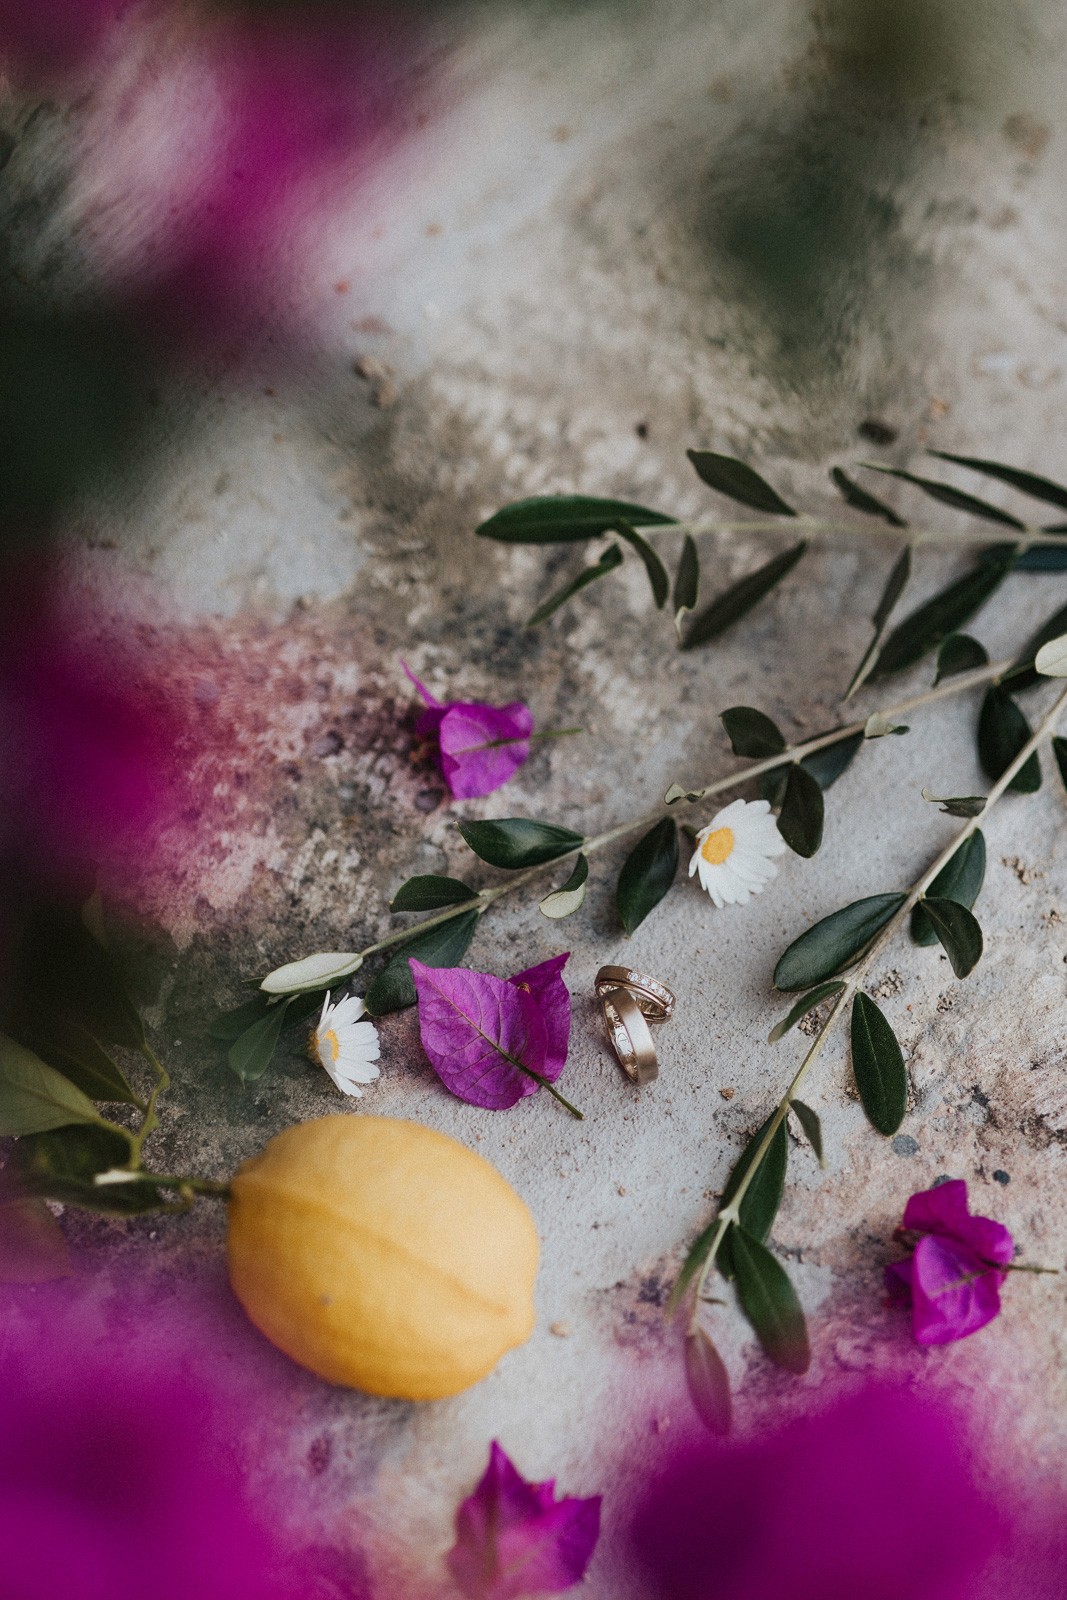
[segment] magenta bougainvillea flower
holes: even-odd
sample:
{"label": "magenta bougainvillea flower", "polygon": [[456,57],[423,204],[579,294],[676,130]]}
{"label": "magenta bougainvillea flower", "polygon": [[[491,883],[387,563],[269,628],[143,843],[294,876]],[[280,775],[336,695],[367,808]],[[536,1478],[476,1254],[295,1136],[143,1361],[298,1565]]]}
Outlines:
{"label": "magenta bougainvillea flower", "polygon": [[561,975],[569,954],[562,954],[505,980],[465,968],[431,968],[414,958],[409,960],[418,999],[420,1035],[426,1055],[448,1090],[468,1103],[492,1109],[505,1109],[538,1090],[540,1080],[553,1084],[563,1071],[567,1057],[571,1016],[569,993]]}
{"label": "magenta bougainvillea flower", "polygon": [[534,718],[524,702],[514,702],[500,708],[482,702],[439,702],[402,662],[405,673],[426,703],[415,724],[417,737],[436,740],[440,769],[455,799],[484,797],[503,786],[529,757]]}
{"label": "magenta bougainvillea flower", "polygon": [[554,1479],[540,1484],[525,1481],[499,1444],[492,1442],[488,1467],[473,1494],[462,1502],[456,1514],[456,1542],[446,1559],[457,1586],[469,1600],[518,1600],[524,1596],[561,1593],[582,1580],[599,1538],[601,1496],[582,1498],[566,1497],[556,1501]]}
{"label": "magenta bougainvillea flower", "polygon": [[965,1181],[955,1179],[910,1197],[902,1220],[902,1232],[919,1235],[910,1258],[886,1268],[886,1282],[891,1296],[911,1306],[915,1340],[922,1345],[944,1344],[969,1336],[994,1318],[1000,1311],[1000,1289],[1013,1255],[1013,1239],[1007,1228],[991,1219],[970,1215]]}

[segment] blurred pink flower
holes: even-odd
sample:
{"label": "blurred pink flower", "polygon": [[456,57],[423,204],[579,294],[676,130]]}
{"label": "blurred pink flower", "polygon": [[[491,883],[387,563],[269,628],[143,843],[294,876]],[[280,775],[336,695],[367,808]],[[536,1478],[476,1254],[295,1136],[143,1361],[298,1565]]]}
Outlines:
{"label": "blurred pink flower", "polygon": [[514,702],[500,708],[482,702],[441,702],[401,663],[407,676],[427,705],[415,723],[417,737],[437,740],[440,769],[455,799],[483,797],[502,787],[529,758],[533,716],[524,702]]}
{"label": "blurred pink flower", "polygon": [[1007,1274],[1001,1268],[1013,1259],[1013,1239],[1006,1227],[990,1219],[970,1215],[965,1181],[955,1179],[911,1196],[904,1212],[902,1231],[920,1235],[910,1259],[886,1267],[886,1285],[893,1297],[911,1305],[914,1337],[922,1345],[942,1344],[968,1337],[1000,1313],[1000,1288]]}
{"label": "blurred pink flower", "polygon": [[129,7],[131,0],[0,0],[0,54],[19,69],[36,77],[62,73],[78,65],[89,56],[120,14]]}
{"label": "blurred pink flower", "polygon": [[456,1542],[446,1558],[452,1577],[468,1600],[518,1600],[524,1596],[559,1593],[582,1581],[599,1537],[601,1497],[581,1498],[567,1497],[556,1501],[554,1479],[540,1484],[525,1481],[497,1442],[492,1442],[488,1467],[473,1494],[462,1502],[456,1514]]}

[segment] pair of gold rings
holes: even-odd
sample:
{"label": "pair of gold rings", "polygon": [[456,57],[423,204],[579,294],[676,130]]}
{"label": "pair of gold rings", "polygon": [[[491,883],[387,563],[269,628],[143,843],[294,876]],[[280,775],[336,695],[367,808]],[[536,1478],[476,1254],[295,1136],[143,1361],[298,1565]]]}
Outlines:
{"label": "pair of gold rings", "polygon": [[675,998],[669,989],[654,978],[625,967],[608,965],[601,968],[595,979],[595,989],[602,1006],[608,1030],[609,1040],[623,1070],[634,1084],[642,1086],[656,1079],[659,1073],[658,1061],[649,1026],[669,1021],[674,1012]]}

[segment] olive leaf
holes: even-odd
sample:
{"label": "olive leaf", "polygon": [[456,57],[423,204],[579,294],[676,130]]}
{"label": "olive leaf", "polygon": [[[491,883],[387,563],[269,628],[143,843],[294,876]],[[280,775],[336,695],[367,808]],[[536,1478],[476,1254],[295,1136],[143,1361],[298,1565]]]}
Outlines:
{"label": "olive leaf", "polygon": [[650,543],[645,539],[627,522],[621,519],[615,523],[613,531],[636,551],[644,564],[657,609],[662,609],[666,603],[670,590],[670,579],[662,559]]}
{"label": "olive leaf", "polygon": [[862,463],[865,468],[895,477],[916,487],[938,502],[960,511],[1013,529],[1024,530],[1026,525],[1016,517],[987,502],[958,489],[953,486],[913,474],[903,469],[877,463]]}
{"label": "olive leaf", "polygon": [[[983,884],[986,866],[986,843],[981,830],[975,830],[959,847],[932,882],[927,892],[932,898],[953,900],[969,909],[973,908]],[[922,946],[932,946],[938,942],[938,936],[920,903],[913,909],[911,919],[911,936],[914,942]]]}
{"label": "olive leaf", "polygon": [[773,978],[774,986],[781,991],[789,992],[809,988],[833,976],[856,960],[904,902],[907,897],[902,893],[889,893],[864,898],[831,914],[812,926],[788,947],[776,965]]}
{"label": "olive leaf", "polygon": [[830,473],[830,477],[848,505],[865,513],[879,517],[893,527],[904,528],[908,524],[893,509],[850,479],[840,467],[834,467]]}
{"label": "olive leaf", "polygon": [[742,1227],[731,1227],[729,1238],[741,1305],[765,1352],[775,1364],[797,1375],[805,1373],[810,1363],[810,1350],[804,1316],[794,1289],[785,1271],[769,1250]]}
{"label": "olive leaf", "polygon": [[390,911],[398,912],[436,910],[478,899],[478,891],[459,880],[447,876],[429,875],[420,875],[406,881],[397,892],[390,905]]}
{"label": "olive leaf", "polygon": [[544,496],[526,499],[505,507],[481,524],[477,530],[478,536],[508,543],[527,544],[548,544],[586,540],[613,530],[620,519],[639,525],[664,525],[673,523],[676,519],[633,503],[582,496]]}
{"label": "olive leaf", "polygon": [[699,593],[700,571],[697,547],[692,535],[686,533],[676,572],[673,596],[674,619],[676,631],[680,640],[682,618],[695,608]]}
{"label": "olive leaf", "polygon": [[60,1127],[70,1123],[97,1123],[101,1120],[91,1100],[62,1074],[49,1066],[34,1053],[7,1036],[0,1033],[0,1136],[21,1136]]}
{"label": "olive leaf", "polygon": [[229,1067],[243,1084],[258,1080],[266,1070],[274,1056],[286,1018],[290,1003],[288,998],[269,1008],[267,1012],[237,1037],[230,1047],[227,1056]]}
{"label": "olive leaf", "polygon": [[130,1160],[130,1139],[117,1130],[100,1126],[69,1126],[21,1139],[16,1148],[16,1177],[25,1193],[111,1215],[134,1215],[163,1208],[167,1204],[165,1193],[152,1183],[149,1175],[120,1184],[97,1185],[96,1175],[127,1166]]}
{"label": "olive leaf", "polygon": [[900,1046],[891,1027],[881,1010],[869,996],[861,991],[854,996],[851,1017],[851,1046],[854,1077],[866,1115],[874,1128],[887,1137],[895,1133],[903,1120],[907,1105],[907,1075]]}
{"label": "olive leaf", "polygon": [[542,864],[567,854],[583,844],[583,836],[562,827],[520,817],[459,823],[459,832],[477,856],[491,865],[508,870],[516,870]]}
{"label": "olive leaf", "polygon": [[1057,678],[1067,677],[1067,636],[1061,635],[1043,643],[1036,653],[1034,660],[1034,670],[1042,676]]}
{"label": "olive leaf", "polygon": [[708,1256],[719,1226],[718,1216],[715,1216],[696,1238],[687,1253],[681,1269],[671,1291],[667,1304],[668,1316],[677,1307]]}
{"label": "olive leaf", "polygon": [[809,858],[817,852],[822,842],[824,821],[824,805],[822,789],[816,779],[800,764],[790,765],[782,806],[777,821],[778,830],[790,849],[802,857]]}
{"label": "olive leaf", "polygon": [[814,777],[824,791],[830,788],[847,769],[864,742],[864,733],[858,732],[822,748],[803,758],[800,765]]}
{"label": "olive leaf", "polygon": [[728,1375],[721,1357],[708,1335],[698,1326],[687,1333],[685,1341],[685,1370],[690,1397],[701,1421],[715,1434],[723,1436],[730,1432],[732,1417],[731,1393]]}
{"label": "olive leaf", "polygon": [[741,757],[760,759],[778,754],[786,749],[786,740],[772,719],[754,708],[736,705],[720,713],[720,719],[730,740],[733,753]]}
{"label": "olive leaf", "polygon": [[814,1110],[801,1101],[795,1099],[790,1102],[790,1109],[795,1113],[822,1169],[826,1167],[820,1118]]}
{"label": "olive leaf", "polygon": [[428,966],[439,968],[451,968],[459,965],[472,942],[479,918],[478,911],[468,911],[458,915],[415,937],[400,947],[370,985],[364,998],[367,1011],[371,1016],[380,1016],[414,1005],[416,1001],[416,991],[408,959],[413,956]]}
{"label": "olive leaf", "polygon": [[28,1198],[10,1198],[0,1201],[0,1283],[26,1285],[49,1282],[70,1276],[72,1272],[69,1250],[62,1230],[43,1200]]}
{"label": "olive leaf", "polygon": [[840,980],[833,980],[819,985],[795,1003],[787,1015],[773,1027],[768,1036],[767,1043],[776,1043],[787,1033],[806,1015],[829,998],[841,992],[846,985]]}
{"label": "olive leaf", "polygon": [[792,570],[806,550],[807,544],[802,541],[723,591],[702,611],[695,616],[685,635],[681,648],[688,650],[709,643],[746,615]]}
{"label": "olive leaf", "polygon": [[282,996],[327,989],[351,975],[362,965],[363,958],[361,954],[346,952],[323,952],[308,956],[275,969],[262,980],[260,987],[265,994]]}
{"label": "olive leaf", "polygon": [[[987,777],[994,781],[1000,778],[1030,739],[1031,730],[1024,714],[1008,692],[995,684],[987,690],[980,712],[977,733],[977,741],[980,764]],[[1041,786],[1040,761],[1036,750],[1026,761],[1008,785],[1009,790],[1022,793],[1036,792]]]}
{"label": "olive leaf", "polygon": [[878,604],[872,618],[873,636],[855,671],[844,696],[846,701],[856,692],[870,674],[876,662],[880,643],[890,617],[910,578],[911,570],[911,547],[906,545],[891,569]]}
{"label": "olive leaf", "polygon": [[1042,625],[1030,639],[1014,665],[999,681],[1013,693],[1022,692],[1039,684],[1044,676],[1060,676],[1064,673],[1046,673],[1047,664],[1053,657],[1053,647],[1059,643],[1059,649],[1055,651],[1056,658],[1063,655],[1062,639],[1067,629],[1067,605],[1057,609]]}
{"label": "olive leaf", "polygon": [[962,979],[970,973],[982,955],[983,938],[980,926],[971,911],[953,899],[933,898],[928,894],[919,902],[945,951],[956,976]]}
{"label": "olive leaf", "polygon": [[767,513],[793,517],[797,514],[761,476],[745,463],[733,457],[712,452],[688,450],[686,454],[702,481],[716,491],[750,508]]}
{"label": "olive leaf", "polygon": [[1058,735],[1051,738],[1052,749],[1063,784],[1067,789],[1067,739]]}
{"label": "olive leaf", "polygon": [[968,818],[980,815],[986,806],[986,796],[939,797],[924,787],[920,792],[925,801],[938,805],[942,813],[960,818]]}
{"label": "olive leaf", "polygon": [[612,544],[602,554],[595,564],[584,569],[572,580],[542,603],[527,620],[525,628],[536,627],[545,621],[567,602],[589,585],[620,567],[623,562],[622,552],[617,544]]}
{"label": "olive leaf", "polygon": [[[1016,559],[1014,570],[1021,572],[1058,572],[1067,570],[1067,544],[1050,542],[1046,544],[1034,544],[1021,551]],[[1062,534],[1067,532],[1067,524],[1044,528],[1043,532]]]}
{"label": "olive leaf", "polygon": [[863,732],[864,738],[869,740],[892,735],[906,735],[910,730],[909,726],[894,724],[880,712],[874,712],[868,718],[865,724]]}
{"label": "olive leaf", "polygon": [[579,854],[575,862],[574,869],[565,884],[542,899],[539,908],[542,914],[551,919],[558,920],[567,917],[580,909],[585,900],[589,867],[585,854]]}
{"label": "olive leaf", "polygon": [[226,1012],[218,1014],[208,1029],[208,1037],[221,1043],[231,1044],[255,1022],[265,1015],[270,1002],[266,995],[260,992],[252,998],[238,1007]]}
{"label": "olive leaf", "polygon": [[663,802],[667,805],[673,805],[682,800],[693,802],[700,800],[704,795],[706,791],[690,791],[686,790],[676,783],[672,783],[665,793]]}
{"label": "olive leaf", "polygon": [[678,828],[672,817],[660,819],[641,839],[627,858],[620,872],[616,897],[618,910],[626,932],[631,935],[672,886],[677,873],[679,858]]}
{"label": "olive leaf", "polygon": [[139,1103],[121,1069],[93,1036],[78,1023],[60,1014],[49,1017],[37,1017],[31,1025],[21,1028],[25,1043],[92,1100],[128,1104]]}
{"label": "olive leaf", "polygon": [[934,685],[949,677],[987,665],[989,661],[988,653],[978,641],[965,634],[951,633],[939,647]]}
{"label": "olive leaf", "polygon": [[[740,1222],[752,1236],[762,1241],[768,1237],[783,1194],[788,1158],[788,1139],[784,1119],[779,1125],[740,1203]],[[731,1172],[721,1198],[719,1212],[731,1203],[754,1160],[773,1118],[773,1113],[751,1137]],[[719,1264],[722,1275],[728,1279],[734,1274],[728,1234],[720,1250]]]}
{"label": "olive leaf", "polygon": [[1014,549],[1000,547],[997,552],[934,595],[906,617],[890,634],[869,677],[875,679],[901,671],[919,661],[927,652],[936,648],[950,635],[959,631],[989,599],[1011,571],[1014,561]]}
{"label": "olive leaf", "polygon": [[931,449],[929,454],[983,474],[1008,485],[1034,498],[1067,510],[1067,489],[1047,478],[992,461]]}

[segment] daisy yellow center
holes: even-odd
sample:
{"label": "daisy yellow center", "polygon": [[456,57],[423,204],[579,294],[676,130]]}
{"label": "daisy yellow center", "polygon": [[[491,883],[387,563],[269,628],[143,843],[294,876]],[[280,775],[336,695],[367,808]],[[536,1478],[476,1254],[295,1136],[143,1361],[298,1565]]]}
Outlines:
{"label": "daisy yellow center", "polygon": [[317,1042],[320,1056],[328,1051],[331,1063],[336,1064],[340,1051],[339,1043],[336,1032],[332,1029],[317,1033]]}
{"label": "daisy yellow center", "polygon": [[719,865],[726,861],[734,850],[735,840],[733,830],[728,827],[723,827],[710,832],[701,845],[701,857],[711,865]]}

